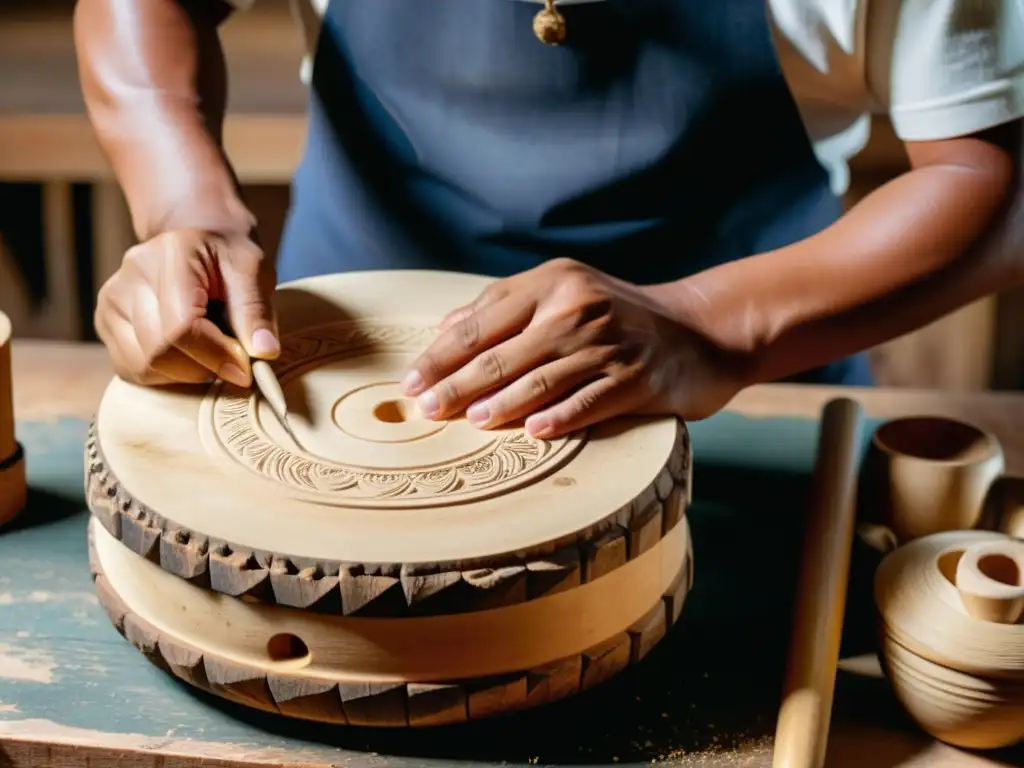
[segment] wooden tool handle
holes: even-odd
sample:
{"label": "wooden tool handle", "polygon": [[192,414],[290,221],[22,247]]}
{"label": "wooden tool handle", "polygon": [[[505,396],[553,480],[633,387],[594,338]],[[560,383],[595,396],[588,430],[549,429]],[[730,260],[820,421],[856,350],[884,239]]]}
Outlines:
{"label": "wooden tool handle", "polygon": [[12,327],[10,321],[4,313],[0,312],[0,463],[14,454],[16,450],[13,396],[13,381],[11,347]]}
{"label": "wooden tool handle", "polygon": [[855,505],[858,457],[862,430],[862,412],[858,404],[846,398],[829,402],[823,411],[816,464],[812,479],[810,504],[794,613],[794,625],[782,702],[777,725],[772,768],[820,768],[824,763],[838,661],[855,524]]}

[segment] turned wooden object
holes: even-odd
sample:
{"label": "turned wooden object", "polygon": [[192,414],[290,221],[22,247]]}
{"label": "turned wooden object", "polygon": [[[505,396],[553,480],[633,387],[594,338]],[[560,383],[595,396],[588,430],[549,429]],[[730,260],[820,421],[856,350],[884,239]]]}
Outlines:
{"label": "turned wooden object", "polygon": [[11,349],[12,329],[10,321],[6,315],[0,312],[0,527],[9,522],[25,507],[27,499],[27,487],[23,447],[16,441],[14,411]]}
{"label": "turned wooden object", "polygon": [[1024,611],[1024,541],[1002,540],[976,544],[968,547],[960,558],[955,575],[955,582],[963,605],[968,614],[983,621],[1007,624],[1016,624]]}
{"label": "turned wooden object", "polygon": [[1024,603],[1024,543],[994,531],[955,531],[924,536],[887,555],[875,574],[875,597],[880,620],[882,662],[898,701],[916,723],[935,738],[955,746],[972,749],[994,749],[1013,745],[1024,739],[1024,628],[1019,621]]}
{"label": "turned wooden object", "polygon": [[87,499],[93,515],[92,548],[97,591],[113,622],[141,652],[191,685],[252,706],[306,719],[374,725],[425,725],[474,719],[552,701],[599,684],[645,656],[677,620],[692,582],[692,552],[686,518],[692,466],[686,425],[674,418],[622,418],[551,441],[529,438],[521,423],[483,432],[462,418],[431,422],[399,390],[399,382],[449,309],[472,301],[490,282],[483,277],[426,271],[353,273],[312,278],[281,286],[276,294],[283,353],[272,365],[289,416],[286,429],[262,394],[220,382],[208,387],[141,388],[115,378],[104,395],[86,445]]}
{"label": "turned wooden object", "polygon": [[838,663],[855,522],[857,471],[862,425],[862,413],[859,405],[847,398],[828,403],[823,412],[794,613],[794,628],[776,733],[773,763],[774,768],[819,768],[823,765],[827,746],[834,687]]}
{"label": "turned wooden object", "polygon": [[899,543],[906,543],[922,536],[945,531],[971,529],[983,525],[986,503],[993,485],[1004,471],[1004,454],[995,436],[955,419],[933,416],[918,416],[893,420],[883,424],[873,433],[864,464],[861,500],[865,518],[890,529]]}

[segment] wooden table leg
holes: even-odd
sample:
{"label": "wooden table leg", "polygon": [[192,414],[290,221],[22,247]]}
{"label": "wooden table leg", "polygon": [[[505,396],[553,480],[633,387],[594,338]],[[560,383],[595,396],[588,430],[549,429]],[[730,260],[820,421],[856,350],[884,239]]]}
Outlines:
{"label": "wooden table leg", "polygon": [[80,340],[82,327],[78,289],[77,264],[74,230],[74,218],[71,182],[66,181],[53,181],[43,184],[44,257],[46,268],[46,300],[43,323],[48,338]]}
{"label": "wooden table leg", "polygon": [[33,302],[17,264],[0,250],[0,303],[10,318],[18,337],[76,341],[81,339],[82,321],[78,287],[72,192],[71,183],[64,181],[51,181],[42,185],[42,207],[43,251],[39,256],[43,260],[45,272],[45,297],[39,305]]}

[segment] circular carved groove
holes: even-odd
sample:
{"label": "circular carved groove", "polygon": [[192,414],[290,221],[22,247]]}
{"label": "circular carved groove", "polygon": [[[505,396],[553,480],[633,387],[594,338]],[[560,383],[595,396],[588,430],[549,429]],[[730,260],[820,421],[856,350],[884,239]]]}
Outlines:
{"label": "circular carved groove", "polygon": [[[205,443],[220,450],[258,477],[289,487],[302,498],[321,503],[380,508],[425,507],[464,502],[505,494],[545,476],[571,460],[587,439],[582,432],[552,441],[534,440],[521,430],[480,431],[463,419],[437,423],[420,417],[412,404],[397,406],[401,396],[397,381],[379,381],[401,377],[409,353],[427,343],[433,332],[428,329],[362,321],[341,323],[298,332],[282,339],[282,355],[273,365],[285,394],[301,389],[307,412],[294,414],[289,420],[301,446],[289,437],[259,395],[223,383],[214,384],[204,402],[200,425]],[[383,400],[386,420],[375,414]],[[340,433],[324,428],[329,419]]]}

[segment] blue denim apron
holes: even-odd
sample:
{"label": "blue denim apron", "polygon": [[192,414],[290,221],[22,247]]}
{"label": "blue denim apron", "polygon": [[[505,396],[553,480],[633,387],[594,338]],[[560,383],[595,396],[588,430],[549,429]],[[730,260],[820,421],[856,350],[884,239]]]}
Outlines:
{"label": "blue denim apron", "polygon": [[[291,209],[279,250],[279,279],[362,269],[432,268],[505,277],[565,255],[635,283],[664,282],[810,236],[835,221],[841,209],[812,150],[778,66],[763,0],[612,0],[562,5],[569,36],[561,47],[544,46],[533,34],[532,19],[542,5],[514,0],[333,0],[327,8],[312,72],[307,148],[293,181]],[[859,356],[809,373],[801,380],[869,385],[868,364]]]}

